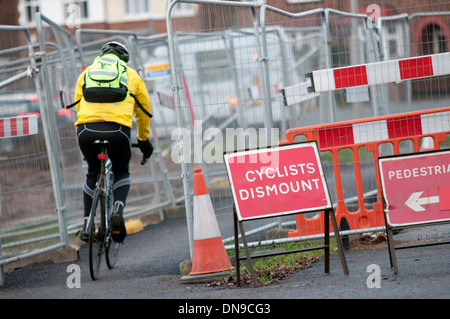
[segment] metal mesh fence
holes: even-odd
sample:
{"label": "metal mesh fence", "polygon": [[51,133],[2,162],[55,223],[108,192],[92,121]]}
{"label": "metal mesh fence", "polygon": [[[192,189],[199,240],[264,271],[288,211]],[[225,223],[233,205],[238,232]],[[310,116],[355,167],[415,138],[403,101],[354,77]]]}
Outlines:
{"label": "metal mesh fence", "polygon": [[[2,46],[0,50],[0,59],[3,67],[0,73],[0,153],[1,181],[0,185],[1,221],[0,261],[2,265],[68,245],[69,240],[81,228],[83,213],[82,188],[87,166],[79,150],[75,132],[76,111],[61,108],[73,102],[76,81],[84,66],[92,61],[106,41],[119,40],[127,44],[132,56],[130,63],[145,78],[136,34],[117,31],[83,30],[84,39],[81,33],[75,37],[39,12],[36,18],[38,42],[33,44],[26,29],[1,26]],[[134,217],[152,211],[157,211],[161,214],[164,207],[174,205],[182,199],[183,190],[179,186],[179,165],[167,160],[170,156],[170,136],[159,117],[152,121],[151,136],[155,151],[147,166],[140,166],[140,152],[134,152],[131,165],[132,184],[124,217]],[[142,55],[146,57],[145,51],[151,51],[151,39],[142,39]],[[153,111],[156,115],[160,113],[158,103],[152,103]],[[147,82],[150,92],[152,83]],[[160,135],[159,129],[164,129]]]}
{"label": "metal mesh fence", "polygon": [[[201,165],[212,194],[214,207],[226,243],[232,236],[232,201],[222,159],[218,156],[211,160],[211,154],[261,146],[276,144],[287,130],[336,123],[333,139],[346,139],[345,135],[339,136],[349,128],[344,121],[378,117],[393,114],[437,108],[448,105],[447,75],[358,86],[352,85],[339,89],[311,92],[311,73],[318,70],[330,70],[444,52],[448,51],[448,36],[444,35],[447,25],[448,3],[406,3],[398,1],[374,4],[370,3],[331,1],[324,7],[319,3],[300,1],[274,1],[235,2],[215,1],[172,1],[168,11],[172,16],[168,23],[168,28],[176,106],[180,120],[179,144],[183,146],[182,165],[188,211],[192,203],[192,168]],[[369,145],[352,146],[322,150],[322,160],[332,197],[336,204],[355,214],[371,212],[381,199],[377,194],[376,162],[380,152],[385,155],[400,152],[412,152],[416,149],[413,142],[405,138],[398,149],[385,142],[376,153]],[[250,233],[256,234],[247,240],[258,243],[266,239],[265,230],[279,226],[292,227],[293,217],[282,217],[273,223],[266,221],[249,225]],[[195,7],[197,20],[175,16],[177,6],[188,5]],[[346,74],[343,81],[362,81]],[[294,142],[304,141],[305,136],[298,134]],[[384,225],[383,219],[377,217],[376,227]],[[369,223],[362,224],[360,231],[370,229]],[[275,138],[271,140],[272,128],[276,128]],[[380,134],[375,130],[363,134]],[[267,129],[262,133],[258,132],[259,127]],[[366,135],[358,135],[357,139],[364,139]],[[367,217],[355,215],[359,220]],[[317,230],[305,234],[317,234]]]}
{"label": "metal mesh fence", "polygon": [[[1,125],[0,151],[1,157],[0,162],[1,178],[0,251],[2,260],[9,260],[21,254],[29,254],[39,249],[61,247],[64,243],[58,224],[58,214],[55,208],[56,204],[53,188],[53,182],[48,155],[45,144],[44,124],[42,113],[46,108],[41,97],[40,87],[41,56],[33,53],[39,51],[36,45],[32,44],[27,29],[2,26],[0,30],[2,46],[0,52],[0,58],[2,66],[1,78],[2,82],[0,100]],[[31,128],[33,122],[35,122],[35,129]]]}

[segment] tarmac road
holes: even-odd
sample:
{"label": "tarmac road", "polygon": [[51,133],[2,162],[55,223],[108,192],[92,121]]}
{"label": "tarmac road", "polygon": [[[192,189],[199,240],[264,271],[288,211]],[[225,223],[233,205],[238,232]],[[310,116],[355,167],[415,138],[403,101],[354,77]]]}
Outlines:
{"label": "tarmac road", "polygon": [[[319,261],[309,268],[295,274],[277,284],[264,287],[252,288],[233,287],[229,288],[215,287],[208,287],[204,284],[190,284],[180,283],[179,263],[189,258],[186,222],[185,218],[166,219],[161,224],[146,226],[142,232],[128,236],[121,248],[116,268],[109,270],[103,262],[100,279],[94,282],[90,279],[88,265],[88,251],[87,246],[80,247],[80,259],[72,263],[80,266],[81,274],[80,288],[68,288],[67,283],[72,272],[68,272],[68,267],[71,263],[40,265],[22,268],[6,274],[6,284],[0,287],[0,299],[24,298],[43,299],[93,299],[100,298],[113,299],[122,298],[145,299],[175,299],[178,304],[185,304],[185,299],[196,299],[199,303],[220,299],[224,302],[233,299],[257,300],[282,299],[287,300],[317,298],[324,299],[331,299],[424,298],[448,299],[450,295],[450,245],[444,245],[407,249],[397,251],[399,274],[395,276],[390,268],[387,245],[380,248],[345,251],[350,274],[344,277],[338,254],[331,255],[331,274],[324,274],[324,261]],[[450,238],[450,224],[437,226],[431,226],[411,229],[404,233],[396,235],[395,239],[421,239],[433,238],[436,234],[441,238]],[[377,273],[367,269],[371,265],[379,265],[379,288],[369,288],[367,283],[370,276]],[[368,285],[373,285],[377,282],[374,276]]]}

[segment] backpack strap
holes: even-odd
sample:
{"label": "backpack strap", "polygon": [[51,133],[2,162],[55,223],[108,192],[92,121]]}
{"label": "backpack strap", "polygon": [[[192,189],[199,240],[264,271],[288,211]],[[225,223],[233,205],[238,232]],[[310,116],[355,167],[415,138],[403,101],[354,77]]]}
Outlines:
{"label": "backpack strap", "polygon": [[80,99],[69,105],[65,106],[66,109],[69,109],[73,107],[81,101],[81,97]]}
{"label": "backpack strap", "polygon": [[130,93],[129,93],[134,99],[136,103],[143,112],[150,118],[152,118],[153,117],[151,113],[150,113],[146,110],[144,108],[140,102],[139,101],[134,94]]}
{"label": "backpack strap", "polygon": [[[137,98],[136,98],[134,94],[130,93],[129,93],[134,99],[136,103],[145,114],[150,118],[154,117],[153,116],[153,115],[146,110],[144,108]],[[69,109],[73,107],[81,101],[81,97],[80,99],[69,105],[65,106],[66,109]]]}

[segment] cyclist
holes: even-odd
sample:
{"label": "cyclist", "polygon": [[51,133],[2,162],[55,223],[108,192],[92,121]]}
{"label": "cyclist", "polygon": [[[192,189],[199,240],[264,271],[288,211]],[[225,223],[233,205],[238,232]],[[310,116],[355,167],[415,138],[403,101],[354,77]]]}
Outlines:
{"label": "cyclist", "polygon": [[[132,118],[134,113],[137,125],[137,137],[139,148],[147,159],[152,155],[153,147],[149,140],[150,118],[143,109],[150,113],[151,109],[149,96],[143,81],[135,70],[125,65],[125,70],[128,79],[124,80],[128,91],[124,100],[116,102],[87,102],[85,92],[86,86],[90,85],[86,79],[86,74],[93,65],[87,67],[78,78],[75,93],[77,116],[76,126],[78,143],[81,151],[88,164],[88,169],[83,188],[84,218],[84,225],[79,238],[85,242],[89,240],[86,225],[92,203],[93,190],[100,170],[99,149],[92,144],[96,140],[107,140],[111,143],[108,148],[108,155],[112,163],[112,170],[114,174],[113,188],[114,204],[110,222],[113,240],[117,242],[122,242],[126,236],[126,230],[123,216],[123,212],[130,187],[130,180],[129,165],[131,157],[131,144],[130,133],[132,125]],[[125,63],[129,61],[129,51],[124,45],[118,42],[112,41],[103,45],[99,57],[108,57],[110,61],[117,57]]]}

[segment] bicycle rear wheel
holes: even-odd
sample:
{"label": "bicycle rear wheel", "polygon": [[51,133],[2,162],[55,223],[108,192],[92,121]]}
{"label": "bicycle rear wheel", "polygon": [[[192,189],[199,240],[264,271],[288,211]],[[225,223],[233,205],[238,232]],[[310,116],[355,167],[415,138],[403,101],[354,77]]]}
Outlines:
{"label": "bicycle rear wheel", "polygon": [[114,242],[110,236],[106,250],[105,256],[106,258],[106,263],[109,269],[113,269],[116,263],[118,257],[119,247],[120,243]]}
{"label": "bicycle rear wheel", "polygon": [[113,207],[113,181],[114,177],[112,171],[107,175],[106,184],[107,184],[106,189],[106,221],[108,234],[107,237],[108,242],[106,248],[106,252],[105,254],[107,267],[110,269],[113,269],[116,263],[118,256],[120,243],[114,242],[111,237],[111,231],[110,227],[109,222]]}
{"label": "bicycle rear wheel", "polygon": [[93,200],[90,214],[89,227],[89,265],[90,273],[92,280],[96,280],[99,276],[101,263],[101,259],[104,249],[105,223],[102,217],[105,209],[105,198],[100,193],[96,191]]}

